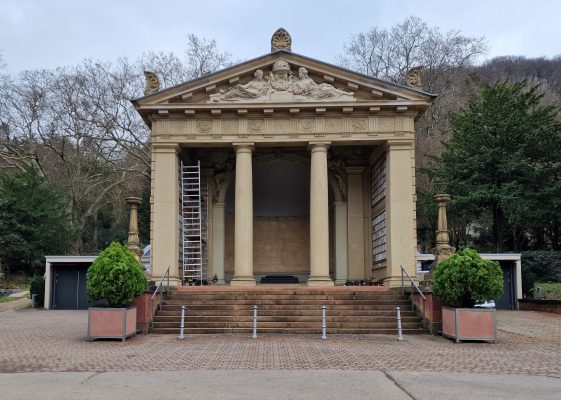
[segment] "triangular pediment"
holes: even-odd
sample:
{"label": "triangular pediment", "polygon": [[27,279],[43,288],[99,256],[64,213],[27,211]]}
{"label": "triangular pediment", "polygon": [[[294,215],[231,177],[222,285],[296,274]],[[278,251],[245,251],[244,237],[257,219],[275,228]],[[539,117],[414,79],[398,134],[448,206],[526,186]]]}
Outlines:
{"label": "triangular pediment", "polygon": [[336,66],[286,51],[280,50],[188,82],[153,93],[132,101],[140,113],[145,116],[152,111],[164,109],[171,110],[183,109],[188,110],[207,109],[238,108],[242,107],[257,108],[328,107],[356,107],[374,109],[389,107],[421,111],[427,108],[435,96],[424,92],[367,76]]}

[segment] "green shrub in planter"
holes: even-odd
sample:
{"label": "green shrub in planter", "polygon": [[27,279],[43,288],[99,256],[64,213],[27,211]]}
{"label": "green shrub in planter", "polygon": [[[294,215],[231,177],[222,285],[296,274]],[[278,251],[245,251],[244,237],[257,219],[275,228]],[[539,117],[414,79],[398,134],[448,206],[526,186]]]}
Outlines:
{"label": "green shrub in planter", "polygon": [[490,260],[483,260],[475,250],[467,248],[454,254],[449,258],[438,265],[434,273],[434,280],[433,291],[434,295],[442,299],[443,303],[448,306],[462,308],[468,308],[472,307],[479,301],[486,301],[496,299],[502,295],[503,289],[503,276],[502,271],[498,263]]}
{"label": "green shrub in planter", "polygon": [[87,277],[87,291],[90,301],[99,301],[106,300],[109,305],[113,307],[120,307],[125,306],[130,303],[137,297],[144,293],[146,289],[147,281],[140,265],[131,252],[124,246],[118,243],[114,242],[108,247],[102,251],[92,264],[88,270]]}

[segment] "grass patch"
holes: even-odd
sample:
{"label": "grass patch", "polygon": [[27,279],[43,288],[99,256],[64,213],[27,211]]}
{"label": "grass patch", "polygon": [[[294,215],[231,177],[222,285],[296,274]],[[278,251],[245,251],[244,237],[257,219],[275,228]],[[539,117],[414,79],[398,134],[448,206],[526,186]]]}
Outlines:
{"label": "grass patch", "polygon": [[[548,300],[561,300],[561,282],[554,283],[548,282],[537,282],[534,286],[534,296],[537,298],[541,297],[543,299]],[[537,293],[541,293],[541,296],[539,294]]]}
{"label": "grass patch", "polygon": [[0,297],[0,303],[5,303],[21,299],[21,297]]}

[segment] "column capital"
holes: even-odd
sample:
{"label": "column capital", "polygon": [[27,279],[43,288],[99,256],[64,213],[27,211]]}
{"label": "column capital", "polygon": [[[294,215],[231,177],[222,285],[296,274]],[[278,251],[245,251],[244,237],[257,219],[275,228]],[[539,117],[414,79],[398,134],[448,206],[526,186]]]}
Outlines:
{"label": "column capital", "polygon": [[312,151],[312,152],[317,151],[327,151],[331,143],[330,141],[313,141],[308,143],[308,149]]}
{"label": "column capital", "polygon": [[174,153],[178,154],[180,152],[181,148],[180,144],[174,143],[152,143],[152,149],[154,152],[161,153]]}
{"label": "column capital", "polygon": [[409,150],[413,146],[414,140],[410,139],[404,140],[399,140],[391,139],[386,141],[386,147],[389,151],[396,150]]}
{"label": "column capital", "polygon": [[140,197],[130,196],[128,197],[126,197],[125,200],[131,207],[133,206],[137,207],[142,203],[142,199]]}
{"label": "column capital", "polygon": [[231,144],[236,151],[237,152],[245,150],[253,151],[254,147],[254,143],[252,142],[235,142]]}

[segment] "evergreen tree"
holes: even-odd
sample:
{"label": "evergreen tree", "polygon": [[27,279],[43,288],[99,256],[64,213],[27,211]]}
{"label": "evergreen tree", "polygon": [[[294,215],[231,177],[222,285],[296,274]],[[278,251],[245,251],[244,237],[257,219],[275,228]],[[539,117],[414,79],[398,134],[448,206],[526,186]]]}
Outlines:
{"label": "evergreen tree", "polygon": [[51,254],[62,254],[66,252],[74,239],[66,203],[61,195],[47,183],[45,179],[34,169],[12,175],[4,175],[0,177],[0,257],[3,265],[9,272],[26,274],[41,273],[44,265],[44,256]]}
{"label": "evergreen tree", "polygon": [[469,211],[475,219],[490,214],[492,221],[493,243],[494,251],[501,252],[507,247],[518,251],[526,239],[528,230],[558,219],[561,204],[559,200],[561,193],[561,126],[556,117],[558,109],[540,104],[541,96],[536,87],[527,88],[526,82],[513,83],[499,82],[483,87],[480,98],[472,101],[464,112],[454,115],[452,119],[453,133],[441,156],[434,159],[435,163],[427,171],[435,180],[436,187],[451,194],[456,208]]}

